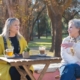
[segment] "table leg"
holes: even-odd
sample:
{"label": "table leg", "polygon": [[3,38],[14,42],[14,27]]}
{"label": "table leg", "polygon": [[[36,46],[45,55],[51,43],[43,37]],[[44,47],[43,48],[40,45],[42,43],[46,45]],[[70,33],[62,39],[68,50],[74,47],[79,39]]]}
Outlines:
{"label": "table leg", "polygon": [[23,65],[23,67],[32,80],[36,80],[33,75],[30,71],[28,67],[28,66]]}
{"label": "table leg", "polygon": [[31,65],[27,65],[27,66],[29,69]]}
{"label": "table leg", "polygon": [[15,67],[21,76],[21,80],[27,80],[26,77],[27,74],[25,74],[25,71],[20,69],[19,66],[15,66]]}
{"label": "table leg", "polygon": [[39,78],[38,79],[38,80],[42,80],[43,77],[47,70],[50,63],[46,63],[41,73],[40,74]]}

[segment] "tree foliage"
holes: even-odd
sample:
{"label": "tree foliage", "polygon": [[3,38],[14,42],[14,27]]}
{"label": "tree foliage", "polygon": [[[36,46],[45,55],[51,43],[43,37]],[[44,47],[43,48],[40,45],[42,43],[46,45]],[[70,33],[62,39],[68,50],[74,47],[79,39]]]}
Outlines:
{"label": "tree foliage", "polygon": [[56,56],[60,56],[60,47],[62,40],[62,18],[63,20],[63,21],[67,22],[77,14],[80,12],[80,4],[79,0],[33,0],[33,3],[32,0],[0,0],[0,18],[3,24],[5,20],[9,17],[17,17],[19,18],[21,22],[21,26],[20,30],[22,34],[23,34],[27,41],[29,41],[30,37],[31,39],[33,35],[33,29],[34,31],[35,23],[36,25],[38,21],[41,20],[39,24],[37,25],[42,26],[44,26],[43,28],[45,29],[45,27],[44,23],[46,24],[47,23],[43,17],[43,15],[47,14],[47,10],[48,12],[48,14],[50,18],[52,25],[52,44],[51,51],[53,51],[54,49],[55,55]]}
{"label": "tree foliage", "polygon": [[32,0],[1,0],[2,2],[1,6],[3,7],[1,8],[3,13],[2,12],[4,21],[9,17],[16,17],[20,19],[21,24],[20,31],[24,37],[25,37],[28,42],[29,40],[29,38],[33,28],[33,26],[35,23],[35,22],[39,16],[40,15],[36,16],[36,13],[41,11],[44,6],[39,6],[42,4],[39,2],[37,0],[33,6]]}

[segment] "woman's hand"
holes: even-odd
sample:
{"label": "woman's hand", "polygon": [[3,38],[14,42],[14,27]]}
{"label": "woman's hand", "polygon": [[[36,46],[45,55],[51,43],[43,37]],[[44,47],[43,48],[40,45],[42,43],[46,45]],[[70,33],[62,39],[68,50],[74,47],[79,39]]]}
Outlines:
{"label": "woman's hand", "polygon": [[63,43],[62,42],[61,47],[68,48],[73,46],[73,43]]}

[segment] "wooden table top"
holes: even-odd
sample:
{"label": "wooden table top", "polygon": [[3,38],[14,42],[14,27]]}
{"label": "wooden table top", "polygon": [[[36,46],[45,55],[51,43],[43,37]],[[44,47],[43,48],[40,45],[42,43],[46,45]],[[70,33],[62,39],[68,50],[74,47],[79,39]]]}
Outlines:
{"label": "wooden table top", "polygon": [[46,56],[32,55],[28,58],[23,58],[22,55],[18,55],[20,56],[8,57],[0,57],[0,60],[3,60],[9,62],[9,63],[14,62],[26,62],[24,61],[29,62],[27,61],[31,62],[36,61],[34,62],[39,61],[39,62],[42,61],[40,62],[47,60],[45,61],[49,61],[49,60],[53,62],[58,62],[62,59],[60,57],[56,57]]}

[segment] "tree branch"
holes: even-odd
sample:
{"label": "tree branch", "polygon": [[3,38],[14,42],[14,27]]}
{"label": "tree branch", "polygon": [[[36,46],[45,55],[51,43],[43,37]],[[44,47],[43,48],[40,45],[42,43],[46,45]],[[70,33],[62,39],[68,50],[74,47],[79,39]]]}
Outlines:
{"label": "tree branch", "polygon": [[34,20],[36,21],[33,21],[32,29],[30,35],[30,38],[32,36],[33,32],[32,30],[33,30],[35,24],[39,17],[46,7],[46,4],[42,9],[37,16],[38,17]]}
{"label": "tree branch", "polygon": [[55,1],[57,0],[51,0],[51,3],[55,6],[57,6],[59,4]]}
{"label": "tree branch", "polygon": [[[71,15],[67,18],[63,15],[64,18],[67,23],[68,23],[69,20],[73,18],[75,18],[73,17],[79,13],[77,12],[80,12],[80,11],[78,11],[76,12],[72,15]],[[70,14],[71,14],[71,13],[70,12]]]}
{"label": "tree branch", "polygon": [[35,23],[38,19],[41,14],[46,7],[47,6],[44,6],[37,16],[37,17],[33,23],[34,26]]}
{"label": "tree branch", "polygon": [[63,13],[64,11],[65,10],[69,7],[72,2],[72,0],[67,0],[67,1],[62,7]]}
{"label": "tree branch", "polygon": [[36,1],[33,7],[32,8],[32,12],[34,8],[38,2],[37,1],[37,0]]}
{"label": "tree branch", "polygon": [[80,10],[76,12],[72,15],[74,16],[79,13],[77,12],[80,12]]}

